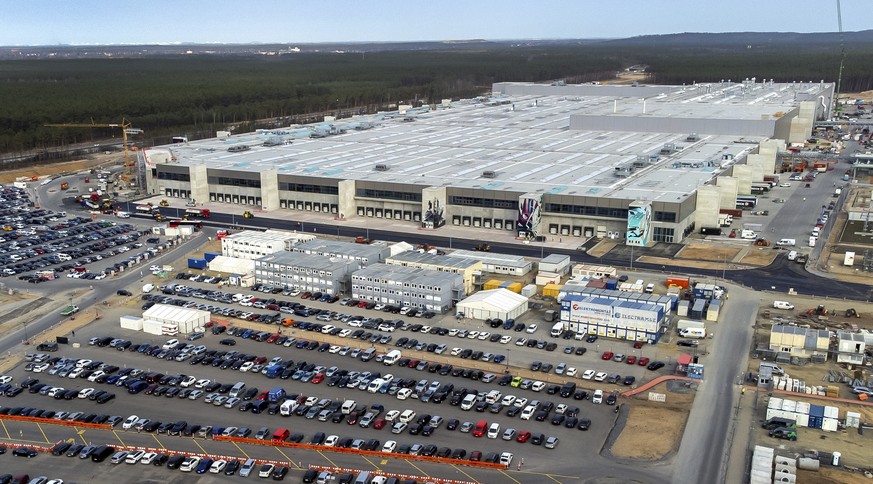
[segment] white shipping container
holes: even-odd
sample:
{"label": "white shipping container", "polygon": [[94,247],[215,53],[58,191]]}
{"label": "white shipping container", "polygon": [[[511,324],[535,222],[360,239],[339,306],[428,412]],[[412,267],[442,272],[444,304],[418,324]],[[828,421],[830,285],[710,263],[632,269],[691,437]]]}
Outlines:
{"label": "white shipping container", "polygon": [[771,409],[767,408],[766,416],[765,420],[768,420],[774,418],[782,418],[782,411],[779,409]]}
{"label": "white shipping container", "polygon": [[535,281],[536,285],[544,286],[550,283],[555,284],[560,284],[561,278],[560,274],[544,272],[541,272],[537,274]]}
{"label": "white shipping container", "polygon": [[795,411],[799,414],[809,414],[809,412],[811,404],[807,402],[798,401],[796,405],[796,409]]}
{"label": "white shipping container", "polygon": [[526,297],[531,297],[535,295],[537,290],[537,286],[534,284],[530,284],[525,286],[522,288],[521,294]]}
{"label": "white shipping container", "polygon": [[798,413],[795,412],[795,417],[796,422],[799,427],[808,427],[809,425],[809,416],[808,414]]}
{"label": "white shipping container", "polygon": [[861,414],[856,412],[847,412],[846,415],[845,426],[848,428],[859,428],[860,424]]}
{"label": "white shipping container", "polygon": [[834,406],[825,406],[824,409],[824,417],[827,418],[835,419],[839,419],[839,408]]}
{"label": "white shipping container", "polygon": [[792,412],[796,412],[796,410],[797,402],[793,400],[784,399],[783,402],[782,410],[785,411]]}
{"label": "white shipping container", "polygon": [[129,316],[125,315],[120,317],[120,327],[124,329],[128,329],[136,331],[141,331],[143,328],[143,322],[142,318],[137,317],[133,316]]}
{"label": "white shipping container", "polygon": [[681,317],[687,317],[689,311],[690,301],[684,300],[683,301],[679,301],[677,308],[677,315]]}
{"label": "white shipping container", "polygon": [[826,431],[834,432],[838,430],[838,419],[832,418],[824,418],[822,422],[821,430]]}
{"label": "white shipping container", "polygon": [[677,323],[677,330],[688,329],[705,329],[705,324],[703,321],[691,320],[679,320]]}
{"label": "white shipping container", "polygon": [[782,399],[780,398],[774,397],[770,397],[768,401],[767,409],[777,409],[781,410],[782,406]]}
{"label": "white shipping container", "polygon": [[710,306],[707,311],[706,316],[706,320],[709,321],[715,322],[718,320],[719,314],[719,307],[717,306]]}

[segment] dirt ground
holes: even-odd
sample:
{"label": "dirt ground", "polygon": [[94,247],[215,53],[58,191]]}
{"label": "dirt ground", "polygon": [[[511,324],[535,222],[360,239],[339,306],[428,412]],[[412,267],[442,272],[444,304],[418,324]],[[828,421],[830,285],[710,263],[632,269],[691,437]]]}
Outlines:
{"label": "dirt ground", "polygon": [[862,483],[869,484],[872,480],[859,473],[851,473],[846,471],[833,468],[821,468],[818,472],[798,470],[796,484],[860,484]]}
{"label": "dirt ground", "polygon": [[769,248],[751,248],[747,254],[742,257],[740,263],[744,265],[765,266],[769,265],[780,252]]}
{"label": "dirt ground", "polygon": [[94,155],[90,158],[86,159],[67,162],[41,165],[31,167],[0,171],[0,183],[11,183],[20,177],[27,177],[36,176],[40,177],[65,172],[75,172],[90,169],[108,163],[114,163],[119,159],[119,154],[109,155],[99,155]]}
{"label": "dirt ground", "polygon": [[632,403],[624,428],[610,449],[611,454],[618,458],[652,461],[661,459],[678,449],[684,430],[687,418],[694,396],[693,394],[679,394],[666,391],[665,385],[659,385],[655,392],[666,392],[667,403],[652,402],[648,400],[648,391],[632,398]]}
{"label": "dirt ground", "polygon": [[593,257],[601,257],[606,254],[616,246],[617,242],[613,240],[609,239],[603,239],[593,247],[587,251],[587,254]]}
{"label": "dirt ground", "polygon": [[692,242],[682,248],[676,256],[676,258],[697,260],[704,261],[714,261],[718,262],[725,261],[731,261],[739,254],[742,248],[738,247],[727,247],[717,246],[713,244],[701,244]]}

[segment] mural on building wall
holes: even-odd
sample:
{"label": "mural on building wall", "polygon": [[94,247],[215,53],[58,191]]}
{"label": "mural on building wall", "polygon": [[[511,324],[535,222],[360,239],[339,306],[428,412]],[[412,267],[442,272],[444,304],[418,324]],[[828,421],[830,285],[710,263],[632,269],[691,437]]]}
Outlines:
{"label": "mural on building wall", "polygon": [[631,207],[628,211],[628,219],[626,237],[626,245],[641,246],[646,246],[650,238],[650,226],[652,214],[651,211],[651,205],[647,204],[642,206]]}
{"label": "mural on building wall", "polygon": [[532,239],[538,235],[541,218],[541,209],[542,199],[541,195],[535,194],[525,194],[520,197],[517,221],[517,236]]}
{"label": "mural on building wall", "polygon": [[423,216],[422,225],[425,228],[434,229],[439,228],[445,225],[445,218],[444,209],[438,197],[434,197],[432,201],[428,201],[428,207]]}

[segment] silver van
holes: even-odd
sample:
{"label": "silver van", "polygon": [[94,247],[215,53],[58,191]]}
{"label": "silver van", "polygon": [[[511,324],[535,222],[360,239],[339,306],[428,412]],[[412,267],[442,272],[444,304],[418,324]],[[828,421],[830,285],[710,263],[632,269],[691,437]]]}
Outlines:
{"label": "silver van", "polygon": [[373,476],[369,471],[362,471],[357,477],[354,482],[354,484],[371,484]]}
{"label": "silver van", "polygon": [[251,474],[256,464],[256,460],[249,458],[251,459],[246,460],[244,464],[241,467],[238,474],[242,477],[247,477]]}
{"label": "silver van", "polygon": [[231,389],[228,395],[232,398],[239,397],[241,392],[243,391],[246,385],[244,382],[237,382]]}

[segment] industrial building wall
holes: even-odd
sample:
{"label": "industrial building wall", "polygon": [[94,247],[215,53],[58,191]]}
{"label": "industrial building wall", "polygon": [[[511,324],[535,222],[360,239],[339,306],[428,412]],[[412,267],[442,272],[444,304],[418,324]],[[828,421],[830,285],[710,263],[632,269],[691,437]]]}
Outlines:
{"label": "industrial building wall", "polygon": [[533,95],[550,96],[555,95],[574,96],[613,96],[624,97],[632,94],[639,97],[649,97],[683,88],[675,86],[638,86],[631,88],[627,86],[598,85],[588,84],[575,84],[554,86],[543,84],[494,83],[492,87],[492,92],[516,96]]}
{"label": "industrial building wall", "polygon": [[695,214],[695,227],[699,229],[706,227],[719,227],[718,218],[721,198],[719,187],[706,185],[708,186],[699,186],[696,199],[697,203]]}
{"label": "industrial building wall", "polygon": [[731,176],[721,176],[717,178],[717,186],[719,189],[719,209],[730,209],[732,210],[736,208],[736,200],[738,193],[738,179]]}
{"label": "industrial building wall", "polygon": [[277,172],[274,168],[273,170],[265,170],[260,173],[261,185],[261,207],[265,210],[275,210],[279,208],[279,197]]}
{"label": "industrial building wall", "polygon": [[655,133],[672,133],[683,134],[694,133],[712,135],[764,136],[769,137],[774,136],[775,126],[775,120],[749,120],[727,119],[693,118],[676,118],[655,116],[647,117],[587,115],[570,115],[570,129],[575,130],[648,132]]}

